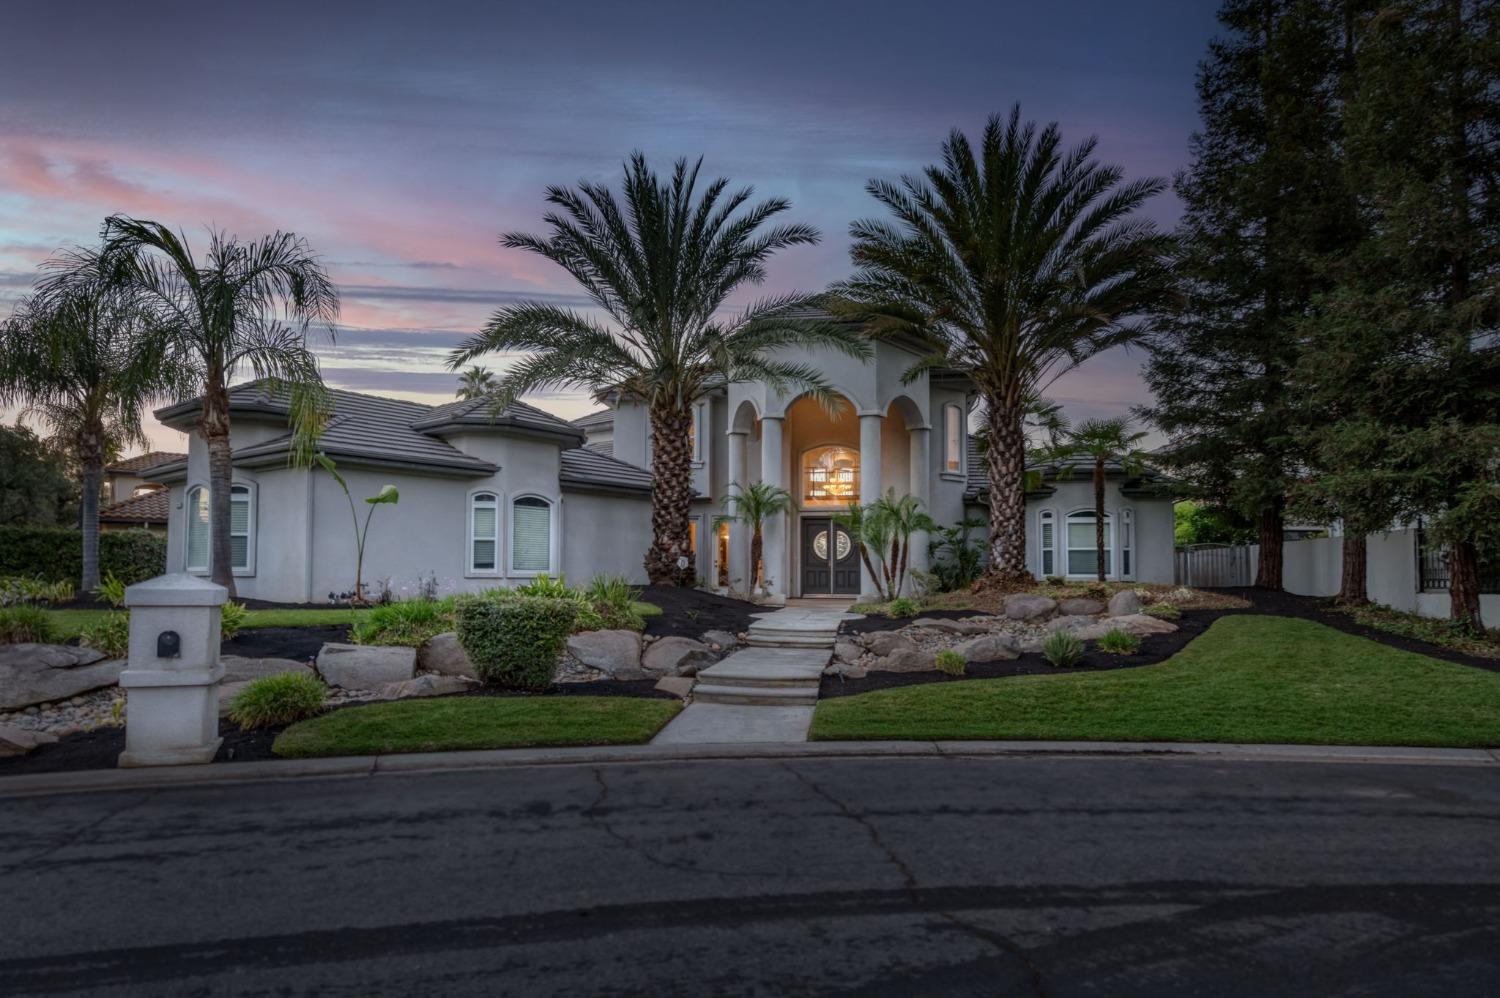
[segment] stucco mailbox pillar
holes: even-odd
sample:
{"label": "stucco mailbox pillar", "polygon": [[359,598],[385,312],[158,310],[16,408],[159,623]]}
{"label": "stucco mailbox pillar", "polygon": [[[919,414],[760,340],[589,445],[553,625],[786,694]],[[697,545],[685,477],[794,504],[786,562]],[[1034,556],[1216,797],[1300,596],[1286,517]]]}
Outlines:
{"label": "stucco mailbox pillar", "polygon": [[219,661],[221,608],[227,597],[226,588],[188,574],[164,575],[127,588],[124,603],[131,610],[128,665],[119,678],[121,687],[127,690],[126,746],[117,763],[122,767],[206,763],[212,760],[222,740],[218,735],[218,684],[224,673]]}

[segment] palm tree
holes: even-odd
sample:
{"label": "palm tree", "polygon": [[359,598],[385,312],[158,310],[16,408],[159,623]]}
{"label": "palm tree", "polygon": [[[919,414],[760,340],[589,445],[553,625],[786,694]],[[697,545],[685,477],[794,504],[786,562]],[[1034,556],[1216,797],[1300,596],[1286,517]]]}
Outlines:
{"label": "palm tree", "polygon": [[458,388],[455,395],[456,399],[471,400],[488,396],[495,390],[496,384],[495,377],[489,369],[482,366],[475,365],[470,367],[460,375]]}
{"label": "palm tree", "polygon": [[750,592],[754,592],[761,584],[761,576],[764,522],[770,518],[787,512],[792,507],[792,497],[786,489],[757,481],[744,488],[738,483],[730,483],[726,501],[730,512],[715,517],[713,524],[716,529],[723,523],[738,522],[750,526]]}
{"label": "palm tree", "polygon": [[163,351],[162,332],[134,289],[119,283],[99,252],[80,247],[58,254],[43,265],[45,273],[0,330],[0,403],[19,403],[43,417],[79,463],[82,494],[82,591],[99,586],[99,510],[105,462],[121,443],[146,444],[141,421],[142,407],[173,390],[175,370]]}
{"label": "palm tree", "polygon": [[1025,567],[1024,410],[1057,377],[1100,351],[1137,340],[1144,330],[1140,318],[1169,294],[1168,239],[1134,212],[1166,185],[1160,178],[1124,183],[1121,168],[1095,163],[1093,137],[1064,153],[1057,124],[1022,123],[1018,106],[1005,123],[997,116],[988,120],[977,154],[961,131],[953,131],[943,146],[943,163],[895,183],[873,179],[866,188],[894,217],[895,223],[869,219],[852,224],[854,277],[835,287],[834,310],[868,320],[873,334],[912,333],[927,339],[931,352],[907,374],[943,367],[962,369],[972,378],[983,400],[990,445],[985,452],[990,494],[990,556],[987,581],[1003,585],[1031,579]]}
{"label": "palm tree", "polygon": [[1104,581],[1106,576],[1105,512],[1106,466],[1111,461],[1119,463],[1126,475],[1141,473],[1147,455],[1136,446],[1147,434],[1143,431],[1131,432],[1129,419],[1087,419],[1068,433],[1065,442],[1056,452],[1060,458],[1086,457],[1092,461],[1098,581]]}
{"label": "palm tree", "polygon": [[[933,532],[939,529],[938,525],[921,507],[921,501],[910,495],[898,496],[892,487],[882,496],[864,507],[852,502],[845,513],[835,516],[834,520],[849,530],[859,545],[862,559],[884,600],[892,600],[901,595],[908,569],[911,538],[916,532]],[[873,562],[868,552],[874,551]]]}
{"label": "palm tree", "polygon": [[527,392],[568,386],[638,400],[646,406],[653,448],[652,545],[644,560],[652,583],[694,584],[690,534],[692,405],[707,389],[729,383],[760,379],[780,391],[803,390],[831,407],[837,397],[815,365],[774,359],[772,352],[787,347],[830,347],[863,359],[873,354],[867,340],[843,324],[804,318],[818,299],[794,292],[755,302],[736,315],[724,316],[725,302],[742,286],[762,283],[767,259],[780,248],[817,242],[817,231],[800,223],[761,228],[791,205],[779,197],[752,204],[750,187],[727,194],[728,180],[718,179],[697,191],[699,165],[677,160],[670,178],[661,181],[637,152],[623,170],[623,208],[608,187],[584,182],[576,189],[548,187],[546,200],[560,210],[547,214],[548,236],[506,233],[502,245],[537,253],[565,269],[581,286],[607,323],[549,303],[525,302],[499,309],[483,330],[452,353],[448,365],[454,370],[491,351],[518,351],[527,355],[501,378],[493,397],[497,408]]}
{"label": "palm tree", "polygon": [[207,256],[196,260],[184,236],[157,222],[112,215],[105,223],[106,254],[171,331],[171,351],[178,362],[192,369],[203,398],[197,428],[207,447],[210,479],[209,523],[211,578],[235,596],[230,543],[230,493],[232,478],[228,388],[237,371],[247,368],[275,394],[288,399],[297,460],[310,464],[328,403],[315,357],[307,346],[307,331],[313,321],[326,324],[331,337],[339,306],[338,292],[304,239],[281,231],[247,243],[219,231],[211,231]]}

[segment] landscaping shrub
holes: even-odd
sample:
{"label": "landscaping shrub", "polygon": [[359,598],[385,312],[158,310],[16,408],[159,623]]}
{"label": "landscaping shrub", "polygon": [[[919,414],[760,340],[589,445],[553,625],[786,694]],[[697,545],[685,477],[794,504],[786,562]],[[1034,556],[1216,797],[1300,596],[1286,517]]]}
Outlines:
{"label": "landscaping shrub", "polygon": [[248,619],[249,612],[245,604],[229,601],[221,606],[221,640],[228,640],[234,637],[244,626]]}
{"label": "landscaping shrub", "polygon": [[[0,525],[0,575],[33,576],[56,582],[76,582],[82,574],[82,535],[77,529]],[[162,574],[166,563],[166,536],[143,530],[106,531],[100,535],[100,574],[111,573],[128,585]]]}
{"label": "landscaping shrub", "polygon": [[895,618],[902,618],[915,616],[919,611],[917,603],[911,599],[904,597],[900,597],[889,602],[886,607],[886,615]]}
{"label": "landscaping shrub", "polygon": [[1114,628],[1102,636],[1097,643],[1100,650],[1112,654],[1133,654],[1139,650],[1141,642],[1139,637],[1124,631],[1118,628]]}
{"label": "landscaping shrub", "polygon": [[1057,575],[1050,575],[1045,577],[1045,583],[1050,586],[1057,587],[1064,585],[1066,581],[1064,576]]}
{"label": "landscaping shrub", "polygon": [[579,616],[579,600],[569,597],[562,598],[518,595],[507,599],[473,599],[460,602],[457,612],[457,633],[459,641],[473,664],[480,679],[489,683],[524,689],[543,689],[551,684],[558,657]]}
{"label": "landscaping shrub", "polygon": [[641,592],[620,575],[599,575],[594,578],[582,594],[586,604],[575,624],[575,630],[624,629],[642,631],[646,624],[634,605]]}
{"label": "landscaping shrub", "polygon": [[602,574],[594,577],[585,591],[586,597],[594,604],[604,603],[628,609],[636,600],[641,592],[623,576],[616,574]]}
{"label": "landscaping shrub", "polygon": [[51,643],[55,637],[55,629],[50,618],[45,610],[39,607],[27,605],[8,606],[0,609],[0,644],[11,643]]}
{"label": "landscaping shrub", "polygon": [[960,653],[950,649],[942,649],[935,656],[937,668],[946,674],[956,676],[965,674],[966,668],[966,661]]}
{"label": "landscaping shrub", "polygon": [[409,600],[393,602],[373,609],[362,615],[350,633],[353,641],[359,644],[419,647],[436,635],[453,629],[456,601],[452,599],[438,600],[417,598]]}
{"label": "landscaping shrub", "polygon": [[126,584],[111,572],[106,572],[103,576],[103,580],[93,591],[94,595],[101,601],[109,603],[112,607],[119,608],[124,604]]}
{"label": "landscaping shrub", "polygon": [[59,604],[72,601],[76,595],[71,581],[52,582],[41,578],[14,576],[0,576],[0,607],[39,604]]}
{"label": "landscaping shrub", "polygon": [[117,610],[105,614],[100,620],[83,628],[80,637],[80,644],[93,648],[111,658],[123,658],[129,653],[129,611]]}
{"label": "landscaping shrub", "polygon": [[1175,606],[1169,603],[1157,603],[1145,608],[1142,612],[1153,617],[1166,620],[1175,620],[1181,618],[1181,611]]}
{"label": "landscaping shrub", "polygon": [[283,725],[317,715],[324,705],[327,689],[321,680],[310,671],[280,673],[253,680],[232,697],[228,718],[242,728],[259,728]]}
{"label": "landscaping shrub", "polygon": [[551,578],[547,573],[538,574],[531,582],[516,587],[513,591],[516,595],[550,598],[578,598],[578,591],[567,584],[565,575],[560,575],[555,579]]}
{"label": "landscaping shrub", "polygon": [[1111,589],[1104,584],[1096,581],[1086,585],[1083,591],[1084,595],[1088,598],[1097,600],[1106,601],[1111,597],[1112,593]]}
{"label": "landscaping shrub", "polygon": [[1043,644],[1042,653],[1050,664],[1058,668],[1067,668],[1076,665],[1081,659],[1084,653],[1084,643],[1069,630],[1064,629],[1053,632]]}
{"label": "landscaping shrub", "polygon": [[1358,623],[1388,633],[1421,641],[1483,657],[1500,657],[1500,630],[1492,628],[1480,635],[1474,635],[1454,626],[1449,619],[1425,617],[1415,613],[1405,612],[1380,604],[1351,607],[1333,606],[1334,611],[1346,613]]}

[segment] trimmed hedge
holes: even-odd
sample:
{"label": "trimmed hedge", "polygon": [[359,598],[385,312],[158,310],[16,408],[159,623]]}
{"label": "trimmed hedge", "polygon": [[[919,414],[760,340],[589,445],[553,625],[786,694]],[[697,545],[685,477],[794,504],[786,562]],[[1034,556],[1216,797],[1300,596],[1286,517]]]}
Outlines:
{"label": "trimmed hedge", "polygon": [[[82,534],[76,529],[14,526],[0,526],[0,574],[36,577],[55,582],[70,581],[76,585],[82,574]],[[111,573],[128,585],[163,574],[166,566],[166,536],[143,530],[106,531],[100,534],[100,577]]]}
{"label": "trimmed hedge", "polygon": [[552,682],[558,658],[576,621],[580,607],[576,599],[533,596],[510,596],[502,599],[471,598],[459,601],[457,615],[457,637],[482,681],[509,687],[537,690],[546,689]]}

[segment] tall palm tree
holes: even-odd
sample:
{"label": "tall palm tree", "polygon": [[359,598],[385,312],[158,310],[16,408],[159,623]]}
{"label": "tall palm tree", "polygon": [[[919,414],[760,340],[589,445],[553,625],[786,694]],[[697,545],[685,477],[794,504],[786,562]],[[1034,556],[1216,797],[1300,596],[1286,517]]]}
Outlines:
{"label": "tall palm tree", "polygon": [[750,578],[748,591],[753,593],[760,585],[762,572],[763,527],[767,520],[788,511],[792,505],[792,495],[782,487],[769,485],[761,481],[754,481],[747,488],[736,482],[730,484],[726,500],[729,512],[715,517],[713,524],[716,529],[723,523],[738,522],[750,527]]}
{"label": "tall palm tree", "polygon": [[454,397],[458,399],[471,400],[488,396],[495,390],[496,382],[494,375],[489,369],[479,365],[475,365],[462,372],[459,379],[459,385]]}
{"label": "tall palm tree", "polygon": [[772,352],[787,347],[830,347],[860,358],[871,356],[871,344],[842,324],[801,318],[817,299],[796,292],[760,300],[734,315],[725,315],[726,300],[744,286],[762,283],[767,259],[780,248],[817,242],[817,231],[800,223],[761,228],[791,206],[779,197],[751,204],[751,188],[728,192],[728,180],[717,179],[698,191],[699,165],[678,159],[669,178],[660,180],[637,152],[624,167],[622,207],[609,187],[581,182],[577,189],[548,187],[546,200],[560,210],[547,213],[548,236],[505,233],[502,245],[536,253],[564,268],[579,284],[606,322],[544,302],[525,302],[499,309],[483,330],[450,354],[449,365],[454,370],[491,351],[518,351],[527,355],[501,377],[494,398],[497,407],[528,392],[568,386],[637,400],[646,405],[653,448],[652,543],[644,563],[652,583],[694,584],[689,525],[692,448],[690,434],[693,402],[713,386],[760,379],[779,391],[804,390],[831,407],[837,398],[815,365],[775,359]]}
{"label": "tall palm tree", "polygon": [[913,333],[926,338],[931,350],[907,375],[940,366],[968,372],[983,400],[990,444],[985,453],[990,493],[990,582],[1005,584],[1026,580],[1023,415],[1028,398],[1040,395],[1058,376],[1101,351],[1134,341],[1144,332],[1141,317],[1170,293],[1166,237],[1134,213],[1166,184],[1158,178],[1124,182],[1122,169],[1093,161],[1094,137],[1064,153],[1057,124],[1022,123],[1018,106],[1006,121],[995,115],[985,127],[977,154],[961,131],[953,131],[943,146],[943,163],[895,183],[873,179],[866,188],[890,212],[895,221],[863,220],[851,226],[856,275],[835,287],[834,310],[867,319],[874,334]]}
{"label": "tall palm tree", "polygon": [[[1105,536],[1106,467],[1109,462],[1118,462],[1126,474],[1138,474],[1143,470],[1146,454],[1136,446],[1147,434],[1143,431],[1131,431],[1128,418],[1088,419],[1069,431],[1061,447],[1057,449],[1058,456],[1064,460],[1081,457],[1089,459],[1092,463],[1098,581],[1105,581],[1107,562]],[[1115,529],[1121,529],[1117,522]]]}
{"label": "tall palm tree", "polygon": [[79,462],[81,491],[82,570],[79,588],[87,591],[99,586],[99,511],[105,462],[120,443],[146,444],[140,413],[145,405],[178,387],[170,357],[165,355],[162,332],[134,289],[119,282],[98,251],[79,247],[58,254],[43,265],[44,274],[0,330],[0,402],[18,402],[45,419]]}
{"label": "tall palm tree", "polygon": [[230,493],[232,478],[228,389],[232,378],[246,368],[289,402],[298,459],[310,464],[328,403],[315,357],[307,345],[308,328],[314,322],[325,324],[331,337],[339,306],[339,294],[305,240],[292,233],[277,232],[246,243],[219,231],[211,231],[207,254],[201,261],[195,258],[184,236],[157,222],[112,215],[105,223],[106,255],[171,330],[171,350],[177,361],[193,370],[203,400],[197,426],[208,450],[210,480],[209,522],[211,578],[235,595],[231,558]]}

